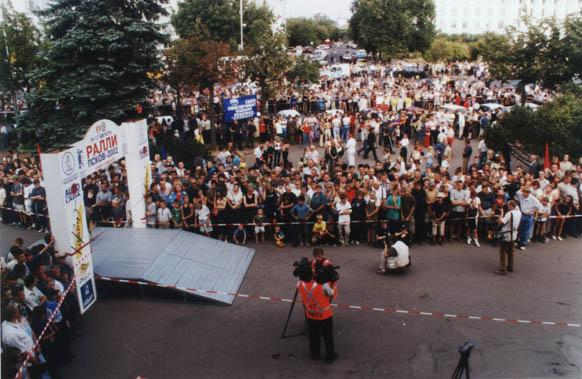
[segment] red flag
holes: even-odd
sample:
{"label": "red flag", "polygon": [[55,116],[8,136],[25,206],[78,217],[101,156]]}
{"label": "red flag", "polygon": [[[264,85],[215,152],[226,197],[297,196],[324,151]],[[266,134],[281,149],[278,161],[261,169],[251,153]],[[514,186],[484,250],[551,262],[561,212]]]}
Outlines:
{"label": "red flag", "polygon": [[547,141],[545,144],[545,148],[544,165],[544,169],[549,169],[550,167],[550,162],[549,147]]}

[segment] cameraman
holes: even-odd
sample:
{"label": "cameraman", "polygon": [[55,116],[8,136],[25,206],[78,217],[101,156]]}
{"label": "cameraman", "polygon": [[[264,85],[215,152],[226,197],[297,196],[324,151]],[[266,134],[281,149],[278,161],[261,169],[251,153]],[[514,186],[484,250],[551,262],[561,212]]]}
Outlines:
{"label": "cameraman", "polygon": [[393,242],[398,236],[394,235],[392,236],[388,236],[385,242],[383,250],[380,257],[380,264],[377,273],[379,274],[383,274],[387,271],[403,269],[411,265],[409,252],[409,248],[403,241],[399,240]]}
{"label": "cameraman", "polygon": [[[301,295],[309,328],[309,342],[311,358],[316,361],[320,357],[321,337],[323,337],[326,350],[326,358],[327,362],[331,363],[338,357],[334,350],[333,333],[333,313],[330,301],[334,295],[334,289],[326,282],[324,283],[314,280],[314,274],[312,268],[308,266],[300,270],[299,277],[299,281],[297,284],[298,291]],[[319,266],[317,272],[319,273],[327,270],[328,267],[333,268],[332,266]]]}
{"label": "cameraman", "polygon": [[322,266],[332,266],[332,262],[324,256],[324,252],[323,249],[319,248],[314,248],[313,253],[313,259],[311,262],[312,268],[314,275],[315,275],[317,267]]}

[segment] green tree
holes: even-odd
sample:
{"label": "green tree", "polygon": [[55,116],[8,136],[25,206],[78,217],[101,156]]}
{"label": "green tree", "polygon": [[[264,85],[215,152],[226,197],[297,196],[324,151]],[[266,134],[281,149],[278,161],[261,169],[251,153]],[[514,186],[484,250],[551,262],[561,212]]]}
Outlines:
{"label": "green tree", "polygon": [[568,17],[563,23],[564,32],[564,37],[562,41],[564,51],[566,52],[566,62],[568,67],[569,73],[572,77],[582,78],[582,17],[580,15]]}
{"label": "green tree", "polygon": [[567,153],[577,158],[582,156],[582,97],[571,93],[567,93],[551,102],[540,107],[535,111],[523,106],[517,106],[500,120],[498,126],[489,129],[486,134],[487,146],[496,150],[503,150],[507,141],[519,142],[524,146],[525,150],[543,156],[545,143],[549,144],[551,154],[560,156]]}
{"label": "green tree", "polygon": [[337,23],[326,16],[318,14],[311,18],[291,18],[286,21],[286,29],[289,46],[295,46],[299,45],[303,46],[307,46],[311,44],[319,45],[327,39],[334,40],[336,41],[345,38],[345,32],[338,27]]}
{"label": "green tree", "polygon": [[522,95],[522,102],[526,102],[525,85],[534,83],[546,88],[555,89],[562,85],[571,81],[575,72],[581,69],[572,65],[570,59],[570,49],[574,50],[579,49],[575,44],[581,44],[580,34],[567,34],[568,32],[581,30],[574,27],[563,30],[554,19],[547,19],[535,24],[525,19],[526,30],[521,32],[514,28],[510,28],[510,38],[507,44],[493,45],[499,40],[491,39],[488,44],[481,47],[487,52],[482,56],[490,65],[490,71],[493,77],[503,80],[520,80],[519,90]]}
{"label": "green tree", "polygon": [[313,62],[302,56],[299,56],[293,63],[293,67],[288,71],[286,76],[289,81],[298,85],[306,83],[314,83],[318,81],[320,76],[320,71],[321,65],[317,62]]}
{"label": "green tree", "polygon": [[247,54],[248,58],[245,63],[245,71],[247,75],[251,80],[256,81],[261,90],[261,104],[264,106],[269,98],[272,98],[276,93],[284,87],[285,81],[285,74],[293,67],[291,59],[286,51],[286,35],[280,32],[276,33],[267,32],[257,37],[257,45],[248,50]]}
{"label": "green tree", "polygon": [[355,0],[352,4],[352,16],[350,20],[350,29],[353,40],[361,47],[373,53],[377,53],[380,57],[385,56],[393,57],[417,51],[423,52],[429,48],[435,35],[434,21],[435,17],[435,10],[432,0]]}
{"label": "green tree", "polygon": [[32,76],[40,85],[32,90],[28,99],[30,111],[19,121],[27,134],[25,142],[38,142],[46,146],[64,145],[77,140],[93,122],[105,118],[120,122],[127,118],[133,111],[138,103],[147,99],[153,84],[152,73],[158,72],[161,67],[161,52],[159,48],[166,40],[157,21],[166,12],[158,0],[122,0],[118,1],[98,0],[54,0],[41,15],[45,22],[49,47],[44,65],[35,71]]}
{"label": "green tree", "polygon": [[[177,95],[177,117],[181,117],[181,88],[185,86],[196,87],[202,90],[206,89],[212,94],[216,83],[224,84],[235,77],[236,63],[232,56],[232,52],[228,44],[210,39],[207,30],[201,25],[197,25],[198,32],[187,38],[180,38],[172,42],[171,46],[165,50],[166,70],[164,80],[171,85]],[[206,105],[206,109],[212,122],[212,144],[216,144],[213,108],[209,98]]]}
{"label": "green tree", "polygon": [[471,44],[471,59],[476,60],[480,58],[489,62],[497,60],[502,56],[509,53],[511,47],[509,38],[507,35],[488,32],[479,36],[478,39]]}
{"label": "green tree", "polygon": [[[228,43],[233,50],[240,44],[240,25],[239,0],[186,0],[179,3],[177,12],[172,17],[172,23],[178,35],[183,38],[191,37],[198,29],[197,23],[203,25],[208,32],[210,39],[217,41]],[[243,19],[245,26],[243,36],[245,45],[256,45],[256,37],[265,31],[265,25],[269,28],[274,20],[274,16],[268,7],[245,0],[243,4]]]}
{"label": "green tree", "polygon": [[[40,32],[31,19],[22,13],[15,12],[10,3],[8,5],[1,8],[2,18],[0,25],[0,92],[15,100],[16,92],[24,89],[29,90],[31,86],[30,77],[31,72],[41,64],[42,42],[42,37]],[[6,100],[3,96],[3,101]]]}
{"label": "green tree", "polygon": [[433,40],[430,48],[423,54],[424,58],[429,61],[434,62],[466,60],[470,58],[471,52],[470,45],[464,42],[443,37],[438,37]]}

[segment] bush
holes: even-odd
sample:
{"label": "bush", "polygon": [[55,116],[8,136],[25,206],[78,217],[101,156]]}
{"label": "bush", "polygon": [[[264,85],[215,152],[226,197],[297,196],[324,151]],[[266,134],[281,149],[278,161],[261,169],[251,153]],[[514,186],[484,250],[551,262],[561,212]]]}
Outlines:
{"label": "bush", "polygon": [[503,151],[506,143],[520,141],[526,151],[543,156],[546,141],[549,145],[550,154],[561,156],[568,153],[574,158],[582,157],[582,97],[569,93],[557,98],[552,102],[539,107],[536,111],[520,106],[514,107],[511,112],[502,118],[496,127],[490,129],[485,135],[487,144],[490,148]]}

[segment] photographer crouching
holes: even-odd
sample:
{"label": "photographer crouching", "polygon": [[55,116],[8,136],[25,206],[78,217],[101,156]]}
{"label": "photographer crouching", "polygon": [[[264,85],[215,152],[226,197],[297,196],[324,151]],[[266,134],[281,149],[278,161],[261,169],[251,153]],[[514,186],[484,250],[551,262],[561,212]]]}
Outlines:
{"label": "photographer crouching", "polygon": [[308,323],[309,337],[309,347],[312,360],[316,360],[320,359],[321,341],[322,336],[323,338],[326,350],[326,361],[331,364],[337,357],[334,347],[333,334],[333,311],[331,305],[331,300],[334,296],[334,289],[331,283],[336,283],[339,278],[336,269],[338,268],[331,265],[316,265],[315,271],[307,258],[302,258],[300,261],[295,263],[294,276],[299,278],[297,285],[297,289],[301,296],[305,311],[305,315]]}

